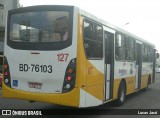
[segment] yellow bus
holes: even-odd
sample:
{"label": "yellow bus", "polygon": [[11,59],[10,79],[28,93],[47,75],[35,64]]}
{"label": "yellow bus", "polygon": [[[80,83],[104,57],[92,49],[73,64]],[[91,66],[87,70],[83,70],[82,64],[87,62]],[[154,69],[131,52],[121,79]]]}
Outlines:
{"label": "yellow bus", "polygon": [[89,107],[101,105],[112,100],[116,100],[118,105],[122,105],[124,102],[127,95],[148,87],[155,79],[155,67],[156,51],[154,45],[134,35],[96,17],[74,6],[48,5],[34,6],[15,9],[8,12],[7,26],[6,29],[4,49],[4,68],[3,72],[4,76],[2,82],[2,96],[5,98],[21,99],[31,101],[37,101],[51,103],[61,105],[79,107]]}

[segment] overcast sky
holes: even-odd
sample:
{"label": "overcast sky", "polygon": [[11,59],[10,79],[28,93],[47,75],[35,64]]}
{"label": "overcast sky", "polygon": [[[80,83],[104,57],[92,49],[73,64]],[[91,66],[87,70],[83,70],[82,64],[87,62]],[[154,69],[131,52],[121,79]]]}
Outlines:
{"label": "overcast sky", "polygon": [[63,5],[74,5],[79,7],[84,10],[85,10],[94,15],[102,19],[120,27],[152,43],[156,45],[156,49],[160,52],[160,0],[20,0],[20,2],[23,6],[40,5],[56,5],[54,4]]}

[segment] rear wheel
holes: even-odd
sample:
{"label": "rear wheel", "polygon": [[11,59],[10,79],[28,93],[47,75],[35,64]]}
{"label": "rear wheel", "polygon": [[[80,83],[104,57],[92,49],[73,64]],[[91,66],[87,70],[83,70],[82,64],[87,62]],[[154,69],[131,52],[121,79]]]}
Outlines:
{"label": "rear wheel", "polygon": [[124,82],[122,81],[121,81],[118,91],[118,99],[116,101],[116,105],[121,106],[123,103],[124,105],[124,103],[126,96],[126,87]]}

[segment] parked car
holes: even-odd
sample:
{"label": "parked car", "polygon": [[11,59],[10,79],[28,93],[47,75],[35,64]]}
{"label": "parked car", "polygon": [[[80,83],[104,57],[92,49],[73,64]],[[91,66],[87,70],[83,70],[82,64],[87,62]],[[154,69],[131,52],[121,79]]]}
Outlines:
{"label": "parked car", "polygon": [[2,76],[4,75],[0,74],[0,87],[2,87]]}
{"label": "parked car", "polygon": [[156,68],[156,73],[160,73],[160,68]]}

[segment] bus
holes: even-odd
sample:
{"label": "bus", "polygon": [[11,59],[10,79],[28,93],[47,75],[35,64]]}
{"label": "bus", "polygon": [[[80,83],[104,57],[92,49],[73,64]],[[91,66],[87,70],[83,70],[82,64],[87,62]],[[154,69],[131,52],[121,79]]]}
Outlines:
{"label": "bus", "polygon": [[101,105],[116,99],[117,105],[121,105],[124,103],[126,96],[130,94],[146,88],[151,84],[155,82],[155,70],[156,50],[154,45],[126,31],[100,19],[93,15],[75,6],[53,5],[42,5],[38,6],[33,6],[20,8],[8,11],[8,15],[4,46],[4,65],[2,85],[2,96],[5,98],[21,99],[31,101],[45,102],[60,105],[78,107],[91,107]]}
{"label": "bus", "polygon": [[[3,67],[2,68],[3,64],[3,55],[4,43],[4,38],[1,38],[0,36],[0,74],[2,74],[2,69]],[[1,35],[1,31],[0,33]]]}

